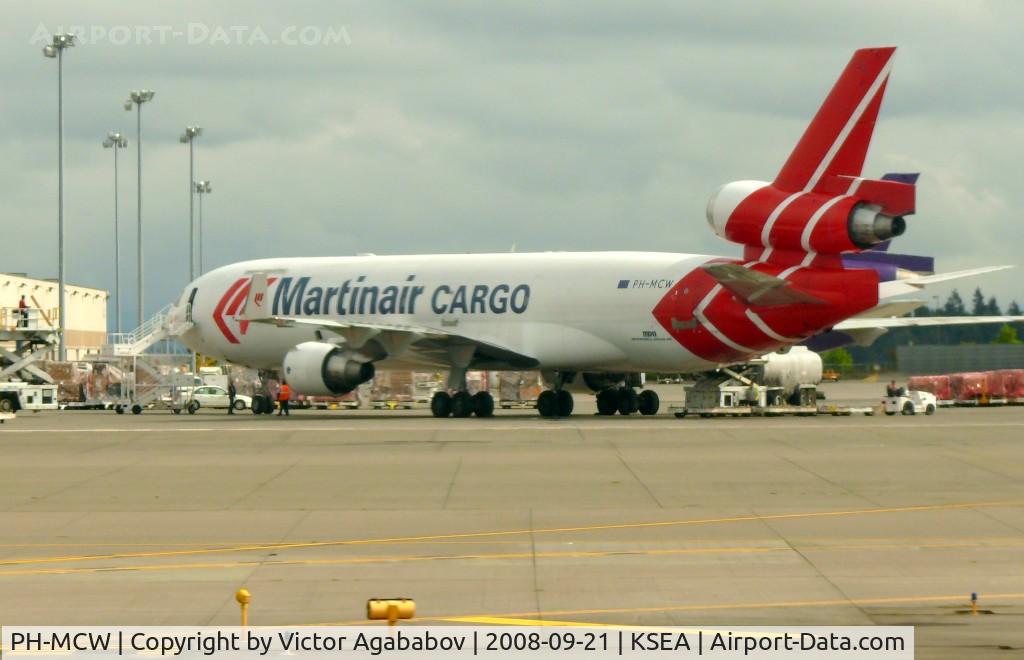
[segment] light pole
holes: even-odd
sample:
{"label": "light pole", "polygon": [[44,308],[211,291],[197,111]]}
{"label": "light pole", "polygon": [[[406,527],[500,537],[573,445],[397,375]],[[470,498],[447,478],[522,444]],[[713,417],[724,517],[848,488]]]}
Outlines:
{"label": "light pole", "polygon": [[120,269],[119,236],[119,218],[118,209],[119,205],[118,184],[119,179],[118,172],[118,150],[127,147],[128,140],[119,132],[109,132],[106,139],[102,143],[104,148],[112,148],[114,159],[114,236],[115,258],[115,303],[116,331],[119,335],[122,331],[120,307]]}
{"label": "light pole", "polygon": [[195,181],[194,174],[194,139],[202,134],[203,128],[195,126],[188,126],[179,138],[180,143],[187,143],[189,147],[189,217],[190,221],[189,232],[189,255],[190,259],[189,270],[189,283],[195,279],[195,242],[194,197],[193,181]]}
{"label": "light pole", "polygon": [[145,319],[144,312],[143,265],[143,237],[142,214],[142,169],[141,146],[141,112],[142,104],[153,99],[155,92],[143,89],[144,90],[133,90],[124,104],[124,109],[131,112],[133,104],[137,110],[137,138],[136,142],[137,148],[137,284],[138,324],[140,328],[143,324]]}
{"label": "light pole", "polygon": [[212,186],[209,180],[194,182],[194,190],[199,196],[198,231],[198,271],[201,276],[204,272],[203,259],[203,194],[212,193]]}
{"label": "light pole", "polygon": [[63,122],[62,59],[64,50],[75,45],[76,35],[64,33],[58,33],[53,35],[51,44],[46,45],[43,49],[44,56],[48,58],[56,58],[58,63],[58,289],[58,340],[58,358],[61,362],[66,360],[65,331],[66,327],[65,312],[65,271],[63,202]]}

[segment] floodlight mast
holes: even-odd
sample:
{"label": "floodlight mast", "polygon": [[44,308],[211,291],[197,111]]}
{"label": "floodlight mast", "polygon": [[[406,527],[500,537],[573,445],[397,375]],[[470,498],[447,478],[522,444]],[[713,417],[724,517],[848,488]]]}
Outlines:
{"label": "floodlight mast", "polygon": [[64,233],[63,140],[64,129],[63,114],[63,86],[62,82],[63,54],[66,49],[76,45],[76,35],[68,33],[57,33],[52,36],[52,41],[42,49],[45,57],[57,59],[58,69],[58,342],[58,360],[66,361],[66,343],[65,339],[66,323],[65,264]]}
{"label": "floodlight mast", "polygon": [[142,209],[142,200],[141,109],[143,104],[153,99],[155,92],[143,89],[144,90],[133,90],[124,104],[124,110],[131,111],[135,107],[137,111],[137,137],[136,141],[137,151],[137,284],[138,326],[142,326],[145,320],[144,307],[144,292],[143,277],[144,267]]}
{"label": "floodlight mast", "polygon": [[195,244],[194,195],[195,191],[193,185],[194,179],[194,143],[196,138],[202,135],[203,129],[197,126],[188,126],[179,138],[180,142],[189,146],[189,241],[189,281],[193,281],[196,275],[195,270],[196,259],[195,254]]}
{"label": "floodlight mast", "polygon": [[127,139],[119,132],[109,132],[102,144],[104,148],[112,148],[114,159],[114,241],[115,263],[115,327],[118,334],[122,333],[122,323],[120,305],[121,298],[120,287],[120,262],[119,239],[119,201],[118,186],[119,182],[118,167],[118,150],[127,147]]}
{"label": "floodlight mast", "polygon": [[203,242],[203,196],[212,192],[212,186],[209,180],[202,180],[194,183],[194,190],[199,195],[198,200],[199,211],[198,216],[198,271],[200,275],[204,273]]}

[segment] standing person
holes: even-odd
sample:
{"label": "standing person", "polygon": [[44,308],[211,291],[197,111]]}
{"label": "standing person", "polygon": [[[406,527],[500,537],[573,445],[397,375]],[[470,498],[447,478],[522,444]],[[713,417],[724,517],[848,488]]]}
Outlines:
{"label": "standing person", "polygon": [[234,414],[234,410],[237,392],[233,379],[229,381],[227,389],[229,400],[228,415]]}
{"label": "standing person", "polygon": [[280,387],[278,398],[279,406],[278,416],[285,415],[290,416],[289,407],[290,396],[291,394],[289,385],[286,383],[282,383]]}
{"label": "standing person", "polygon": [[19,319],[18,326],[22,328],[28,328],[28,307],[24,295],[21,295],[18,305],[18,309]]}
{"label": "standing person", "polygon": [[[17,328],[24,329],[28,327],[28,308],[25,300],[25,296],[21,295],[18,305],[18,310],[15,316],[15,324]],[[25,342],[18,340],[15,343],[15,350],[20,353]]]}

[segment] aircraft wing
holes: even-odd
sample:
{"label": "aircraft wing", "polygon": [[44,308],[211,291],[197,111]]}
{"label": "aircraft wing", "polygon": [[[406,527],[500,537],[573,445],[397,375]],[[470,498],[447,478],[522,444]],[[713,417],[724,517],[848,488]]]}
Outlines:
{"label": "aircraft wing", "polygon": [[881,302],[874,307],[858,314],[856,318],[876,318],[895,317],[910,313],[921,307],[926,306],[927,302],[923,300],[905,299],[900,299],[896,300]]}
{"label": "aircraft wing", "polygon": [[892,316],[892,314],[905,313],[912,310],[899,307],[921,306],[920,301],[894,301],[887,303],[883,303],[870,310],[836,324],[831,330],[813,337],[804,344],[817,351],[822,351],[850,344],[861,346],[869,346],[877,339],[893,328],[973,324],[982,323],[1005,323],[1024,322],[1024,316],[973,316],[927,317]]}
{"label": "aircraft wing", "polygon": [[999,316],[958,316],[936,317],[867,317],[863,316],[853,317],[836,324],[832,329],[841,331],[869,329],[883,329],[905,327],[914,327],[994,323],[1015,323],[1024,322],[1024,316],[1016,316],[1003,315]]}
{"label": "aircraft wing", "polygon": [[450,366],[455,354],[471,353],[470,367],[475,368],[490,368],[533,369],[540,363],[532,357],[493,343],[437,329],[419,325],[372,323],[279,316],[270,316],[249,321],[284,327],[302,326],[338,335],[358,349],[370,341],[375,341],[391,358],[400,358],[410,353],[414,354],[420,362],[430,362],[442,367]]}
{"label": "aircraft wing", "polygon": [[252,322],[270,324],[280,327],[306,326],[333,332],[344,336],[347,331],[356,330],[387,332],[403,332],[420,334],[425,336],[430,335],[446,336],[444,332],[422,326],[399,324],[366,323],[353,321],[340,321],[325,319],[315,319],[285,316],[268,316],[262,318],[248,319]]}

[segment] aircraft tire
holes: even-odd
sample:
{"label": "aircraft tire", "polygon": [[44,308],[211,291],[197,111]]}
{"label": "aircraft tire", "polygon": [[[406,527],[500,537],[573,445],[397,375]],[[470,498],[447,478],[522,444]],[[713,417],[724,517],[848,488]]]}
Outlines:
{"label": "aircraft tire", "polygon": [[460,418],[470,417],[474,410],[474,399],[468,392],[460,391],[451,397],[451,413],[453,417]]}
{"label": "aircraft tire", "polygon": [[476,393],[473,397],[473,406],[474,414],[478,417],[493,417],[495,406],[493,396],[488,392],[482,391]]}
{"label": "aircraft tire", "polygon": [[564,390],[560,390],[556,392],[557,413],[559,417],[566,417],[572,414],[574,407],[574,402],[572,394],[568,391]]}
{"label": "aircraft tire", "polygon": [[644,390],[638,394],[638,409],[641,415],[656,415],[660,406],[660,399],[657,393],[652,390]]}
{"label": "aircraft tire", "polygon": [[558,414],[558,402],[556,393],[551,390],[545,390],[538,396],[536,407],[541,417],[556,417]]}
{"label": "aircraft tire", "polygon": [[614,415],[618,409],[618,392],[614,389],[605,389],[596,394],[598,414],[606,416]]}
{"label": "aircraft tire", "polygon": [[635,390],[630,386],[619,388],[618,393],[618,412],[622,415],[629,415],[637,412],[639,404],[639,398]]}
{"label": "aircraft tire", "polygon": [[446,392],[436,392],[431,399],[431,411],[434,417],[441,418],[446,418],[451,415],[452,409],[452,397]]}

